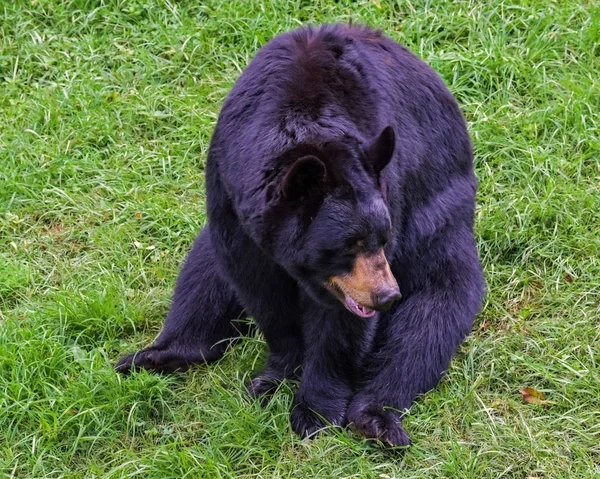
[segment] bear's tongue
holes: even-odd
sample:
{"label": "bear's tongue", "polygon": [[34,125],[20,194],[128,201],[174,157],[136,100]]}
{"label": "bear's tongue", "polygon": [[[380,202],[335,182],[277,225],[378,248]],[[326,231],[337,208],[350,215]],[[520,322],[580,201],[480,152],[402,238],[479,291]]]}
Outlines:
{"label": "bear's tongue", "polygon": [[358,303],[347,294],[346,293],[345,298],[346,304],[349,310],[353,313],[361,317],[366,318],[371,317],[375,315],[375,311],[368,308]]}

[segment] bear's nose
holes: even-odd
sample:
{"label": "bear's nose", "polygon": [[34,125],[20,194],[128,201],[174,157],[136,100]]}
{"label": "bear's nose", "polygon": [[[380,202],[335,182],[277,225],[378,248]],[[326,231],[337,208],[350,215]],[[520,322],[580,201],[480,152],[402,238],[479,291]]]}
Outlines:
{"label": "bear's nose", "polygon": [[393,304],[401,298],[401,294],[398,288],[391,288],[389,289],[385,289],[378,292],[373,295],[374,309],[381,311],[385,311],[389,309]]}

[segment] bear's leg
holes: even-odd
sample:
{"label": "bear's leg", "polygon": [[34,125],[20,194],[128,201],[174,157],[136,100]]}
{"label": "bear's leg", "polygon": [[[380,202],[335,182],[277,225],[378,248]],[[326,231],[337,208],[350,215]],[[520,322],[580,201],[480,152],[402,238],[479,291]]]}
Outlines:
{"label": "bear's leg", "polygon": [[483,296],[483,279],[474,248],[464,254],[461,260],[455,249],[453,257],[438,257],[434,266],[430,268],[425,286],[402,302],[390,313],[382,316],[375,340],[373,350],[366,358],[365,366],[360,375],[364,382],[348,407],[347,417],[353,428],[367,437],[377,439],[387,446],[401,446],[410,444],[410,440],[403,428],[401,419],[403,411],[409,408],[415,397],[434,387],[448,367],[453,355],[470,330]]}
{"label": "bear's leg", "polygon": [[305,355],[302,370],[302,377],[299,389],[294,399],[291,417],[292,430],[302,437],[311,436],[327,425],[344,426],[347,406],[353,394],[353,383],[358,363],[369,346],[369,340],[372,336],[372,331],[376,326],[376,319],[364,320],[344,311],[325,310],[321,305],[306,311],[304,326]]}
{"label": "bear's leg", "polygon": [[197,238],[179,275],[170,310],[161,333],[151,346],[136,353],[121,358],[116,366],[117,371],[125,373],[138,368],[162,372],[172,372],[176,370],[184,370],[192,364],[215,361],[222,356],[230,339],[241,334],[246,325],[237,321],[242,315],[243,309],[234,292],[218,271],[207,226]]}
{"label": "bear's leg", "polygon": [[298,288],[296,282],[262,250],[257,245],[244,231],[220,180],[214,161],[207,163],[207,183],[209,215],[212,220],[210,232],[217,259],[225,276],[246,308],[246,313],[254,318],[269,347],[269,356],[265,367],[262,372],[249,383],[248,390],[252,397],[262,397],[272,392],[283,379],[296,377],[301,362],[302,352],[301,317],[297,306],[298,296]]}
{"label": "bear's leg", "polygon": [[269,355],[265,366],[261,372],[251,380],[247,387],[250,396],[254,398],[265,398],[272,393],[284,379],[298,379],[300,375],[300,369],[303,352],[301,347],[302,342],[299,324],[283,321],[277,318],[267,322],[265,316],[261,316],[261,320],[257,320],[259,328],[264,336],[269,347]]}
{"label": "bear's leg", "polygon": [[[269,349],[268,357],[264,369],[246,385],[251,398],[266,399],[284,379],[298,379],[303,355],[301,320],[297,304],[298,289],[296,283],[280,271],[279,267],[270,261],[259,260],[261,253],[253,243],[248,242],[244,248],[246,256],[239,256],[235,267],[228,267],[229,274],[237,280],[235,284],[247,308],[265,339]],[[253,279],[243,281],[240,276]],[[252,271],[251,276],[244,271]]]}
{"label": "bear's leg", "polygon": [[[269,261],[260,262],[260,267],[254,267],[261,254],[251,242],[245,246],[246,256],[239,256],[235,268],[229,266],[228,270],[232,277],[243,274],[245,281],[238,277],[234,279],[239,294],[265,339],[269,349],[269,353],[265,367],[247,386],[250,397],[266,399],[284,379],[298,379],[303,353],[301,319],[297,304],[298,289],[296,284],[273,263]],[[245,262],[252,258],[256,263]],[[234,249],[236,245],[231,245],[229,249]],[[252,271],[251,276],[245,271]],[[252,281],[246,279],[251,277]]]}

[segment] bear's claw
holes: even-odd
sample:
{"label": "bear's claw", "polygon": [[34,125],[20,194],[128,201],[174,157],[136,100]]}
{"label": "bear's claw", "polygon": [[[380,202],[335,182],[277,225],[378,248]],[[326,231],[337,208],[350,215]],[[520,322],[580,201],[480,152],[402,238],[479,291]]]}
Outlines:
{"label": "bear's claw", "polygon": [[259,375],[250,381],[247,386],[248,393],[252,399],[260,399],[261,404],[265,405],[270,397],[275,391],[281,382],[282,380],[263,375]]}
{"label": "bear's claw", "polygon": [[298,403],[293,408],[290,418],[292,429],[296,434],[303,438],[310,437],[314,437],[324,429],[331,426],[335,427],[343,425],[344,415],[340,414],[336,417],[326,417],[303,403]]}
{"label": "bear's claw", "polygon": [[402,420],[399,412],[392,409],[388,409],[372,404],[367,404],[357,401],[350,405],[348,413],[348,420],[352,428],[367,438],[378,440],[385,446],[389,447],[406,446],[412,445],[410,438],[402,426]]}

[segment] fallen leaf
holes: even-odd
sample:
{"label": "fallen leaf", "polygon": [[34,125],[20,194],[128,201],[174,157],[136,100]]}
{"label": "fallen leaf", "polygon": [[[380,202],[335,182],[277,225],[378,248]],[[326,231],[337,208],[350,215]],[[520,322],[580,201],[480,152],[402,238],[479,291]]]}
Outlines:
{"label": "fallen leaf", "polygon": [[546,400],[543,393],[533,388],[523,388],[518,391],[522,394],[523,399],[530,404],[536,404],[547,405],[551,403]]}

